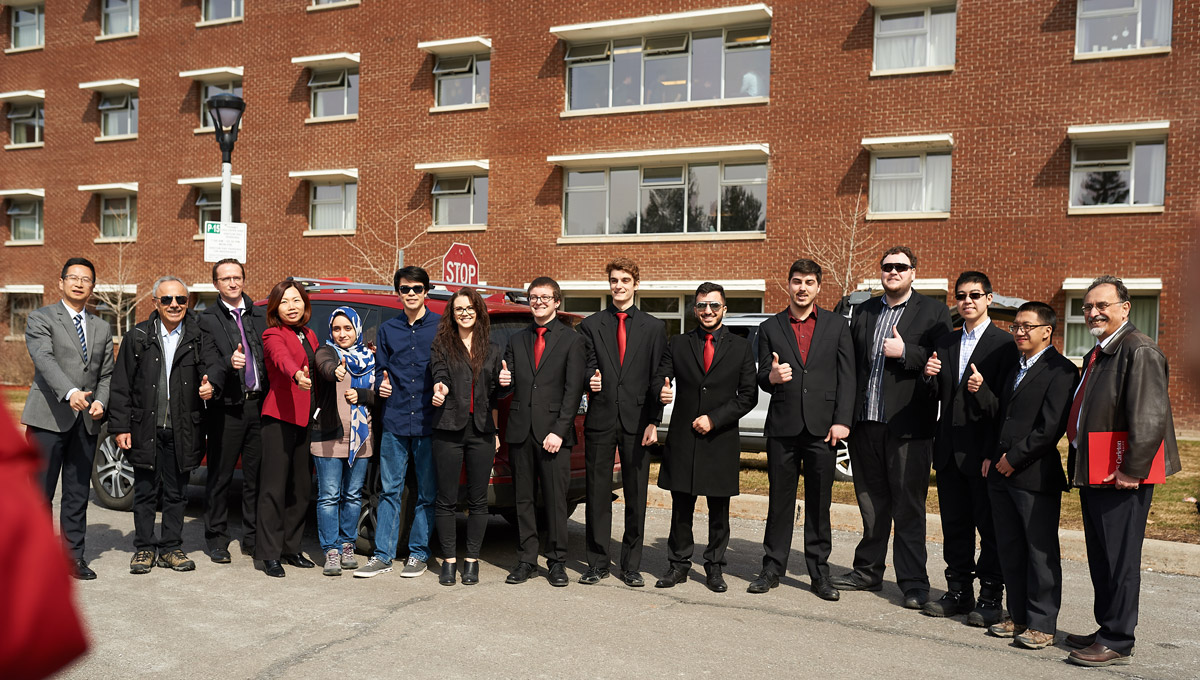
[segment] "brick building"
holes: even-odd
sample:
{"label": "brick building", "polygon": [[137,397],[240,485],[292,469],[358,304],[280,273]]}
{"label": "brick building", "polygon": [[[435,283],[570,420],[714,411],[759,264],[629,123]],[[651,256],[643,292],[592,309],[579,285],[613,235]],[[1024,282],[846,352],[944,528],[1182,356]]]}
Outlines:
{"label": "brick building", "polygon": [[[627,254],[643,267],[642,307],[682,328],[691,290],[704,278],[725,282],[737,311],[775,310],[783,304],[782,275],[795,257],[827,250],[823,305],[872,278],[880,244],[907,243],[917,250],[919,289],[943,297],[961,269],[984,269],[1002,295],[1050,301],[1065,318],[1056,341],[1072,355],[1088,344],[1077,310],[1088,279],[1103,272],[1122,275],[1135,291],[1134,319],[1176,360],[1187,340],[1175,310],[1184,306],[1180,281],[1200,173],[1200,0],[1029,0],[1022,2],[875,0],[783,0],[759,5],[730,0],[599,1],[428,0],[415,5],[377,0],[189,0],[139,5],[138,0],[12,0],[0,11],[0,92],[5,118],[0,165],[0,335],[0,380],[27,381],[31,371],[20,335],[26,310],[57,298],[58,267],[66,257],[83,254],[97,263],[102,294],[128,290],[145,316],[150,282],[165,272],[183,277],[204,305],[213,295],[200,224],[219,215],[219,154],[201,104],[211,93],[235,91],[248,107],[234,158],[236,216],[249,225],[249,291],[258,296],[285,275],[381,280],[398,259],[440,272],[440,257],[454,241],[472,245],[488,283],[518,286],[545,272],[565,283],[568,309],[587,313],[603,305],[603,262]],[[1176,379],[1171,389],[1181,427],[1200,427],[1196,392]],[[861,259],[848,266],[851,233]]]}

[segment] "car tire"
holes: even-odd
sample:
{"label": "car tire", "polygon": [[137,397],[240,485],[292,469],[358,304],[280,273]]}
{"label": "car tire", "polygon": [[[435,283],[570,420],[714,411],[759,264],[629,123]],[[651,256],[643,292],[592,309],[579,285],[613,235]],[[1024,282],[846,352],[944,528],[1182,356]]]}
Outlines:
{"label": "car tire", "polygon": [[844,439],[839,445],[836,451],[835,458],[834,477],[835,481],[848,482],[853,481],[852,467],[848,447]]}
{"label": "car tire", "polygon": [[91,484],[99,504],[105,508],[121,511],[130,511],[133,505],[133,487],[134,471],[123,450],[118,447],[114,436],[109,434],[106,427],[101,431],[94,457]]}

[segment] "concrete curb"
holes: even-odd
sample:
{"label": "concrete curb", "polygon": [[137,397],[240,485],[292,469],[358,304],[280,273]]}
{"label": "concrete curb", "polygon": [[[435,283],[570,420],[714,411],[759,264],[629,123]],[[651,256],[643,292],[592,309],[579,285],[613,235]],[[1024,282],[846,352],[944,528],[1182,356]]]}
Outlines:
{"label": "concrete curb", "polygon": [[[1143,544],[1142,567],[1147,570],[1191,576],[1200,576],[1200,545],[1174,542],[1152,539],[1146,539]],[[730,514],[734,517],[763,521],[766,517],[768,506],[768,497],[752,494],[742,494],[731,499]],[[833,529],[862,533],[861,517],[857,506],[836,503],[831,506],[831,524]],[[1064,559],[1086,562],[1086,546],[1083,531],[1059,529],[1061,555]],[[667,509],[671,507],[670,493],[652,485],[648,490],[648,506]],[[927,541],[942,543],[941,522],[940,515],[929,513],[927,517]],[[795,526],[803,527],[803,501],[797,500],[795,508]],[[700,498],[697,504],[697,512],[707,512],[706,499]],[[622,495],[618,489],[618,498]]]}

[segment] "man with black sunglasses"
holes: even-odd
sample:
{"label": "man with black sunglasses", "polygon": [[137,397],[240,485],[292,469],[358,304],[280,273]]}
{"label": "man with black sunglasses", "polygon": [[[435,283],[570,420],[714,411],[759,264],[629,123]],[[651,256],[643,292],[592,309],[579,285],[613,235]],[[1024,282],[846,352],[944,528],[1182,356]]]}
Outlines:
{"label": "man with black sunglasses", "polygon": [[[996,415],[1001,380],[1016,364],[1018,352],[1012,336],[992,323],[987,310],[993,299],[992,285],[986,274],[974,270],[961,273],[955,284],[956,307],[963,322],[962,328],[940,337],[924,369],[924,382],[940,404],[933,455],[943,534],[943,552],[946,565],[947,592],[937,601],[924,604],[923,613],[937,617],[968,614],[968,624],[987,627],[1002,621],[1003,582],[984,471],[996,440]],[[978,603],[974,597],[974,580],[981,582]],[[976,531],[980,542],[979,559],[975,559]]]}
{"label": "man with black sunglasses", "polygon": [[936,341],[952,329],[946,305],[913,290],[917,260],[909,247],[895,246],[886,251],[880,261],[884,295],[862,304],[850,325],[855,354],[857,394],[849,449],[854,475],[854,485],[865,532],[855,551],[853,571],[832,579],[832,585],[839,590],[881,590],[890,531],[895,522],[894,565],[906,608],[921,609],[928,600],[929,583],[926,568],[926,503],[931,463],[931,441],[937,416],[937,403],[920,378]]}

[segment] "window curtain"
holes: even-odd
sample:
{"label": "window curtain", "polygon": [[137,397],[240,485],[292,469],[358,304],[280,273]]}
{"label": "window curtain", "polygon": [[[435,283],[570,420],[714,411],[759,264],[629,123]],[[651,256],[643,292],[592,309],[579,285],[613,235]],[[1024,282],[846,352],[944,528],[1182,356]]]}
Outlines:
{"label": "window curtain", "polygon": [[870,192],[870,211],[878,213],[909,212],[916,212],[921,211],[921,182],[919,178],[892,179],[872,178]]}
{"label": "window curtain", "polygon": [[1158,296],[1148,295],[1146,296],[1131,296],[1131,306],[1129,320],[1136,328],[1157,341],[1158,311]]}
{"label": "window curtain", "polygon": [[1135,148],[1134,161],[1135,181],[1133,202],[1137,204],[1164,205],[1165,183],[1165,144],[1160,143],[1152,144],[1138,144]]}
{"label": "window curtain", "polygon": [[1169,46],[1171,42],[1172,12],[1172,0],[1143,0],[1142,10],[1143,14],[1143,27],[1142,46],[1146,47],[1159,46]]}
{"label": "window curtain", "polygon": [[342,215],[343,207],[341,203],[318,203],[313,205],[313,220],[312,229],[338,229],[342,228]]}
{"label": "window curtain", "polygon": [[950,208],[951,166],[949,154],[931,154],[926,156],[925,169],[925,210],[932,212],[948,212]]}
{"label": "window curtain", "polygon": [[926,39],[922,34],[913,36],[881,37],[876,39],[876,69],[896,69],[920,67],[925,65]]}
{"label": "window curtain", "polygon": [[931,14],[930,20],[929,37],[931,61],[930,65],[953,65],[955,61],[956,29],[956,12],[952,9],[947,10],[934,10]]}

